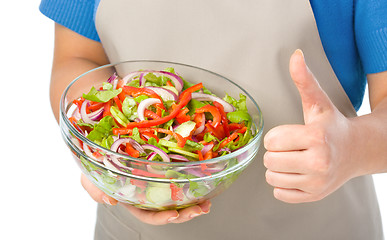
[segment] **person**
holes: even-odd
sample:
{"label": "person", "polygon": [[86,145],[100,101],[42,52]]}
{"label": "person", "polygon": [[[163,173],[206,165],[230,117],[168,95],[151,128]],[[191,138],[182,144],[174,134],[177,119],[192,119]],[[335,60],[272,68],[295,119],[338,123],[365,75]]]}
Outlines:
{"label": "person", "polygon": [[[210,201],[186,209],[155,212],[142,210],[120,203],[100,191],[82,174],[82,185],[94,200],[101,203],[98,208],[95,239],[352,239],[383,239],[381,220],[371,175],[387,171],[387,17],[387,2],[375,0],[359,1],[318,1],[276,1],[268,0],[237,2],[228,0],[162,1],[85,0],[81,1],[42,0],[39,11],[55,21],[55,45],[50,92],[52,108],[57,120],[60,94],[70,81],[85,71],[112,62],[136,59],[152,59],[186,63],[206,68],[226,76],[249,91],[261,107],[265,120],[264,145],[256,159],[227,191]],[[355,116],[364,95],[367,80],[372,113],[362,116]]]}

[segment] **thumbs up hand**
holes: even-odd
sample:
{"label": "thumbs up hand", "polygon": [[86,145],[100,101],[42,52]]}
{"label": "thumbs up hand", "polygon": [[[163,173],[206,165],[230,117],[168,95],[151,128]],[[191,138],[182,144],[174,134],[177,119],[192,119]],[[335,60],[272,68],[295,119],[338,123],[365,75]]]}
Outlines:
{"label": "thumbs up hand", "polygon": [[292,203],[308,202],[320,200],[333,192],[347,181],[358,175],[351,156],[351,122],[338,111],[324,91],[323,91],[315,78],[306,65],[301,50],[297,50],[291,57],[289,67],[291,76],[301,96],[305,125],[284,125],[273,128],[266,135],[264,139],[264,145],[267,150],[264,157],[264,164],[267,169],[266,174],[266,181],[274,187],[274,196],[281,201]]}

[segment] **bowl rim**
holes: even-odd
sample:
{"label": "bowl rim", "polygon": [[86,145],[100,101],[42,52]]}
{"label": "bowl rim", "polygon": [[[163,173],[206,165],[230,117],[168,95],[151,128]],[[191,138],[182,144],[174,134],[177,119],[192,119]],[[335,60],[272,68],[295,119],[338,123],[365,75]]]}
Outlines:
{"label": "bowl rim", "polygon": [[[162,162],[157,162],[161,165],[176,166],[189,166],[203,164],[209,164],[219,162],[239,155],[248,149],[251,145],[256,143],[262,136],[264,128],[264,121],[262,112],[259,106],[251,95],[242,87],[233,81],[224,76],[212,71],[199,67],[187,64],[169,61],[155,60],[127,60],[112,63],[100,66],[87,71],[83,73],[70,82],[63,92],[60,101],[60,124],[65,124],[72,134],[88,145],[113,155],[123,158],[132,162],[147,163],[154,163],[154,161],[144,160],[146,159],[135,158],[112,151],[97,144],[87,138],[77,130],[70,122],[65,111],[65,99],[69,90],[75,82],[84,76],[92,72],[105,68],[113,67],[117,65],[128,63],[134,63],[149,62],[179,65],[185,67],[201,70],[221,78],[227,81],[241,90],[250,100],[258,111],[259,115],[258,123],[255,136],[243,147],[229,154],[198,162],[170,162],[166,163]],[[99,164],[94,159],[88,158],[94,163]],[[112,171],[103,165],[101,166],[106,169]],[[237,165],[242,164],[243,161],[236,164]]]}

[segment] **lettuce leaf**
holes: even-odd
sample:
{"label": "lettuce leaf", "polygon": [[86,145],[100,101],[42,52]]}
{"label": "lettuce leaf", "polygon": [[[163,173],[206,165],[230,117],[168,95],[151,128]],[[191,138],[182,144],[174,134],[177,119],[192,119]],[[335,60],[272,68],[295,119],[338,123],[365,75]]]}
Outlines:
{"label": "lettuce leaf", "polygon": [[233,105],[236,109],[236,111],[245,111],[247,112],[246,100],[246,96],[242,94],[239,95],[240,99],[238,100],[237,100],[226,93],[226,96],[222,99],[229,103]]}
{"label": "lettuce leaf", "polygon": [[110,90],[105,90],[99,91],[94,87],[92,87],[88,94],[83,94],[83,98],[84,98],[91,101],[98,102],[108,102],[108,101],[116,96],[121,93],[122,89]]}
{"label": "lettuce leaf", "polygon": [[137,110],[137,105],[135,100],[129,97],[126,97],[123,102],[122,105],[122,111],[123,113],[128,119],[133,121],[134,120],[138,117]]}
{"label": "lettuce leaf", "polygon": [[133,128],[132,132],[132,136],[129,137],[133,139],[136,141],[140,144],[142,145],[147,143],[140,137],[140,135],[139,131],[137,127],[136,127],[134,128]]}
{"label": "lettuce leaf", "polygon": [[113,118],[110,116],[106,116],[100,120],[99,123],[98,123],[94,125],[94,129],[87,135],[87,138],[96,143],[101,145],[103,142],[105,138],[107,138],[112,135],[112,128],[116,125]]}

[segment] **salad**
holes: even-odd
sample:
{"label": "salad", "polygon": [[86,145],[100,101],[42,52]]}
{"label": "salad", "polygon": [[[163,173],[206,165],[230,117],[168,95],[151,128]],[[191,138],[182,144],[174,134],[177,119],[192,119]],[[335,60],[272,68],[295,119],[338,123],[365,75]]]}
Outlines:
{"label": "salad", "polygon": [[[240,94],[237,100],[226,93],[222,98],[214,94],[201,83],[194,84],[185,80],[170,67],[161,71],[151,70],[141,70],[132,72],[120,79],[115,72],[100,88],[91,87],[90,91],[73,101],[74,109],[68,119],[76,129],[87,138],[102,147],[126,156],[147,160],[155,163],[139,167],[134,163],[123,158],[114,157],[99,149],[91,147],[74,136],[73,140],[78,147],[83,150],[86,155],[108,168],[120,172],[151,178],[178,179],[191,179],[210,175],[224,170],[238,164],[237,159],[234,163],[208,164],[199,164],[200,168],[162,168],[157,165],[158,162],[194,162],[206,160],[225,155],[241,148],[251,141],[255,134],[252,129],[252,119],[246,108],[246,95]],[[104,190],[115,193],[115,197],[127,201],[132,197],[134,203],[141,197],[142,205],[146,202],[155,203],[177,201],[203,196],[215,188],[206,184],[201,186],[193,182],[185,186],[172,182],[167,190],[157,187],[157,183],[147,183],[132,179],[128,182],[123,182],[113,174],[105,176],[92,164],[81,159],[83,165]],[[114,189],[106,189],[106,183],[117,186]]]}

